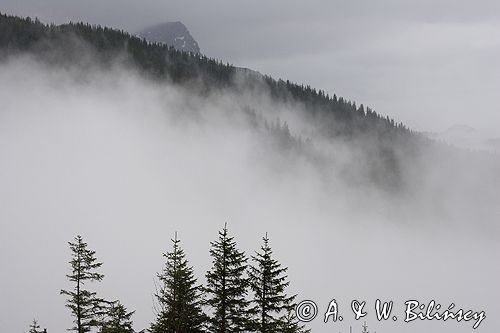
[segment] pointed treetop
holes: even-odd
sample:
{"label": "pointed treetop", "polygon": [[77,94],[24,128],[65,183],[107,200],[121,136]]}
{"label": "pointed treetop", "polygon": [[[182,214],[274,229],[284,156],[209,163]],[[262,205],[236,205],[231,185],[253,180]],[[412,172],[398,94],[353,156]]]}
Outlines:
{"label": "pointed treetop", "polygon": [[30,326],[29,333],[39,333],[43,332],[40,328],[40,327],[36,319],[33,319],[32,324]]}

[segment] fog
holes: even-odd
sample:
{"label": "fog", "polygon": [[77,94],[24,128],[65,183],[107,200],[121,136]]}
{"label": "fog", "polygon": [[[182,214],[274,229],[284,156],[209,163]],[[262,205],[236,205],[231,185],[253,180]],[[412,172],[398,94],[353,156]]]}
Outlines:
{"label": "fog", "polygon": [[61,0],[3,0],[0,10],[17,15],[37,16],[44,22],[65,23],[69,21],[81,21],[124,29],[132,33],[159,22],[180,20],[187,26],[205,54],[268,74],[310,85],[365,104],[418,130],[441,132],[456,124],[471,126],[479,131],[492,132],[491,138],[499,138],[500,115],[496,102],[500,73],[500,2],[493,0],[483,0],[479,3],[467,1],[447,0],[432,1],[382,0],[376,2],[358,1],[329,1],[317,0],[303,1],[275,0],[271,2],[263,0],[244,1],[222,0],[203,1],[195,0],[88,0],[84,2]]}
{"label": "fog", "polygon": [[[102,297],[119,300],[134,313],[135,329],[147,328],[154,317],[152,304],[156,273],[163,268],[162,253],[170,250],[170,240],[176,231],[201,284],[210,265],[209,242],[214,240],[226,221],[238,244],[249,256],[259,249],[262,236],[267,232],[276,257],[289,268],[290,292],[297,293],[299,298],[316,300],[321,312],[309,326],[316,332],[359,330],[364,320],[355,323],[349,306],[352,299],[366,300],[370,332],[471,332],[473,322],[403,322],[405,300],[416,299],[424,303],[434,299],[445,307],[452,303],[465,310],[486,311],[486,317],[477,331],[493,332],[499,324],[497,299],[500,274],[497,257],[499,252],[498,155],[480,155],[480,163],[468,163],[469,154],[456,166],[436,155],[423,165],[424,177],[409,181],[408,193],[394,194],[362,181],[354,185],[342,178],[341,166],[363,169],[369,162],[360,148],[347,143],[331,142],[313,136],[314,149],[326,155],[335,153],[335,162],[325,168],[307,157],[269,145],[269,135],[251,126],[243,110],[249,106],[269,121],[286,119],[293,134],[308,136],[312,127],[300,106],[289,103],[275,104],[265,92],[219,93],[203,97],[193,95],[191,89],[150,81],[118,63],[110,70],[50,69],[26,56],[0,63],[0,263],[2,275],[0,286],[0,332],[24,332],[34,317],[50,332],[61,332],[71,326],[71,317],[58,290],[71,287],[65,276],[69,271],[69,242],[80,233],[103,263],[104,281],[96,287]],[[372,309],[376,299],[394,300],[398,322],[378,322]],[[333,297],[339,302],[344,322],[323,324],[322,315]],[[408,177],[417,171],[408,166]]]}

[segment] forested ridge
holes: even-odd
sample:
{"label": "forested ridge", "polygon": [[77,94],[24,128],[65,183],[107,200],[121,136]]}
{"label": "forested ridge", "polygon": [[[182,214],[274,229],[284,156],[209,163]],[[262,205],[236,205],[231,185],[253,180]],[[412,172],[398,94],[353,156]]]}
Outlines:
{"label": "forested ridge", "polygon": [[[230,64],[202,55],[183,52],[163,44],[151,43],[122,31],[105,27],[83,23],[71,23],[59,25],[41,23],[38,19],[24,18],[0,14],[0,54],[4,57],[16,52],[34,52],[38,58],[54,64],[77,64],[84,48],[91,50],[93,56],[103,64],[109,64],[125,54],[128,61],[152,77],[159,79],[168,79],[175,83],[186,83],[196,81],[205,91],[224,88],[245,89],[263,84],[276,100],[291,100],[301,103],[314,116],[320,119],[325,131],[333,136],[340,135],[349,136],[363,132],[375,131],[380,135],[406,135],[412,133],[401,123],[397,123],[388,117],[383,117],[370,108],[320,90],[283,80],[276,80],[269,76],[261,76],[251,71],[240,71]],[[237,74],[245,75],[242,86],[235,86],[234,79]]]}
{"label": "forested ridge", "polygon": [[[206,56],[179,51],[166,45],[148,42],[124,31],[83,23],[71,23],[59,25],[41,23],[38,19],[23,18],[0,13],[0,59],[7,59],[16,53],[31,54],[38,60],[57,67],[68,66],[79,66],[85,69],[91,66],[101,66],[105,68],[119,61],[153,80],[166,81],[185,87],[194,94],[205,95],[216,92],[226,92],[264,91],[277,103],[283,102],[300,106],[313,125],[315,134],[327,139],[353,143],[363,151],[369,161],[368,169],[360,170],[365,174],[360,176],[351,170],[346,170],[346,178],[357,179],[368,179],[385,188],[400,188],[403,178],[400,155],[414,159],[422,147],[428,145],[431,141],[390,118],[382,116],[370,108],[329,93],[285,80],[277,80],[250,70],[245,70]],[[259,125],[270,131],[285,148],[301,146],[302,140],[310,140],[289,131],[286,122],[281,123],[276,126]],[[313,155],[314,160],[325,161],[326,166],[332,159],[310,151],[306,154]],[[255,116],[262,112],[249,106],[246,111]],[[416,164],[410,160],[409,164]]]}

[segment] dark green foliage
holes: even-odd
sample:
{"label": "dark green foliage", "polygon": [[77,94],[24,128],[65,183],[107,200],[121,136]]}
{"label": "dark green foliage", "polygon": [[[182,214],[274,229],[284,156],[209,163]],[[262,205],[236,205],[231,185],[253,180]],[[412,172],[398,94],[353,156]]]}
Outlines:
{"label": "dark green foliage", "polygon": [[105,317],[99,330],[99,333],[135,333],[132,327],[133,323],[131,317],[134,313],[134,311],[128,312],[126,308],[119,302],[113,302],[108,308],[105,314]]}
{"label": "dark green foliage", "polygon": [[253,292],[253,298],[251,312],[254,316],[253,321],[253,327],[255,331],[263,333],[277,332],[282,331],[285,327],[292,328],[289,322],[294,317],[288,317],[293,310],[294,306],[293,301],[297,295],[287,296],[286,289],[289,284],[286,273],[287,267],[282,267],[280,263],[272,257],[272,250],[269,245],[269,241],[267,234],[263,239],[263,244],[260,252],[256,252],[252,259],[255,265],[249,267],[249,276],[250,286]]}
{"label": "dark green foliage", "polygon": [[301,102],[304,106],[318,122],[324,132],[330,136],[335,136],[339,135],[348,136],[370,132],[382,134],[387,134],[387,132],[410,132],[401,124],[395,124],[393,120],[380,116],[368,107],[366,112],[363,104],[358,108],[355,103],[336,96],[331,97],[323,91],[317,91],[309,86],[299,85],[289,81],[279,80],[277,81],[267,75],[264,79],[272,95],[276,99],[285,101],[290,100]]}
{"label": "dark green foliage", "polygon": [[42,330],[39,325],[36,319],[33,319],[33,321],[30,325],[28,333],[42,333],[46,332],[46,330]]}
{"label": "dark green foliage", "polygon": [[[227,86],[232,80],[235,70],[233,66],[201,55],[183,52],[162,44],[150,43],[145,40],[130,35],[126,32],[99,26],[81,23],[72,23],[61,25],[44,25],[38,21],[0,14],[0,57],[21,51],[27,51],[36,53],[37,58],[59,66],[66,64],[71,65],[80,64],[86,66],[95,65],[95,60],[106,66],[112,64],[120,59],[137,67],[157,79],[167,78],[176,83],[195,81],[201,84],[202,89]],[[89,64],[89,57],[92,58]]]}
{"label": "dark green foliage", "polygon": [[291,310],[286,313],[283,319],[283,324],[282,328],[280,332],[285,333],[310,333],[310,329],[306,329],[301,323],[296,316],[295,309]]}
{"label": "dark green foliage", "polygon": [[[361,165],[347,166],[345,178],[348,182],[373,183],[382,188],[390,190],[397,189],[404,185],[404,174],[405,166],[400,164],[401,159],[413,166],[417,160],[412,160],[421,146],[428,144],[428,140],[406,128],[403,124],[380,115],[368,107],[353,102],[311,87],[269,77],[244,69],[239,69],[206,56],[179,51],[162,44],[151,43],[115,29],[81,23],[72,23],[61,25],[45,25],[36,20],[21,18],[0,14],[0,59],[19,52],[35,54],[36,58],[58,67],[65,66],[79,66],[86,69],[92,66],[101,66],[107,68],[111,65],[118,63],[138,70],[141,74],[157,80],[169,80],[175,83],[185,85],[195,94],[217,93],[224,90],[269,92],[274,102],[289,102],[303,107],[315,130],[315,135],[344,142],[349,142],[362,149],[362,153],[369,158]],[[302,139],[294,137],[285,124],[270,129],[276,135],[272,140],[285,150],[302,146]],[[314,160],[323,158],[313,155]]]}
{"label": "dark green foliage", "polygon": [[179,245],[180,241],[176,238],[172,240],[173,244],[173,251],[163,255],[166,257],[166,263],[162,273],[158,275],[161,285],[159,291],[156,296],[158,303],[160,309],[155,322],[151,325],[150,331],[154,333],[189,333],[202,332],[206,318],[201,309],[202,298],[201,297],[201,287],[196,284],[196,280],[193,272],[193,268],[189,266],[183,250]]}
{"label": "dark green foliage", "polygon": [[78,235],[73,242],[69,242],[72,257],[70,262],[71,268],[70,274],[66,275],[70,282],[74,284],[73,290],[61,290],[61,294],[68,296],[66,303],[66,307],[70,309],[74,319],[74,325],[70,330],[80,333],[89,332],[92,327],[96,327],[100,325],[100,319],[105,314],[106,306],[109,302],[97,297],[96,293],[84,288],[86,283],[91,282],[101,281],[104,276],[96,271],[102,266],[102,263],[98,262],[95,256],[95,251],[89,250],[86,243],[83,241],[82,237]]}
{"label": "dark green foliage", "polygon": [[336,135],[351,136],[355,134],[370,133],[386,134],[391,133],[411,133],[402,123],[396,124],[393,120],[378,114],[371,109],[355,103],[310,87],[282,80],[276,80],[268,76],[261,77],[249,71],[243,71],[244,80],[237,87],[234,82],[236,67],[202,55],[183,52],[162,44],[151,43],[130,35],[126,32],[99,26],[80,23],[72,23],[61,25],[45,25],[36,20],[0,14],[0,54],[18,51],[27,51],[36,52],[37,57],[53,62],[59,66],[63,63],[75,64],[82,61],[82,54],[89,53],[106,65],[123,57],[133,65],[156,78],[168,78],[176,83],[195,82],[204,90],[219,88],[250,89],[264,85],[276,100],[290,100],[303,104],[306,110],[318,120],[325,132],[332,136]]}
{"label": "dark green foliage", "polygon": [[206,274],[207,284],[205,290],[208,304],[212,311],[209,321],[208,331],[215,333],[229,333],[246,331],[250,325],[248,309],[249,303],[246,299],[248,283],[245,273],[247,268],[247,259],[244,253],[239,251],[233,238],[228,235],[227,225],[219,233],[219,239],[211,243],[210,256],[211,254],[213,266]]}

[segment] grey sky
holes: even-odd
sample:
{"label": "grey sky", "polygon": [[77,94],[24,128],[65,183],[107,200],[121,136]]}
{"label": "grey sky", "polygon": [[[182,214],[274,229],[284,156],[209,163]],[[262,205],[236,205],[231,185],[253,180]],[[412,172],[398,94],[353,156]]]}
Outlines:
{"label": "grey sky", "polygon": [[373,1],[295,1],[286,0],[266,1],[261,0],[243,1],[226,0],[192,1],[147,0],[143,1],[105,0],[72,1],[64,0],[3,0],[0,10],[21,15],[37,16],[44,21],[85,21],[122,28],[133,32],[147,25],[163,21],[180,20],[185,23],[206,54],[240,66],[249,67],[274,76],[289,79],[333,92],[372,107],[382,114],[387,114],[419,130],[441,131],[455,124],[465,124],[491,132],[496,136],[500,131],[500,113],[495,100],[500,81],[500,3],[496,1],[397,1],[393,0]]}

